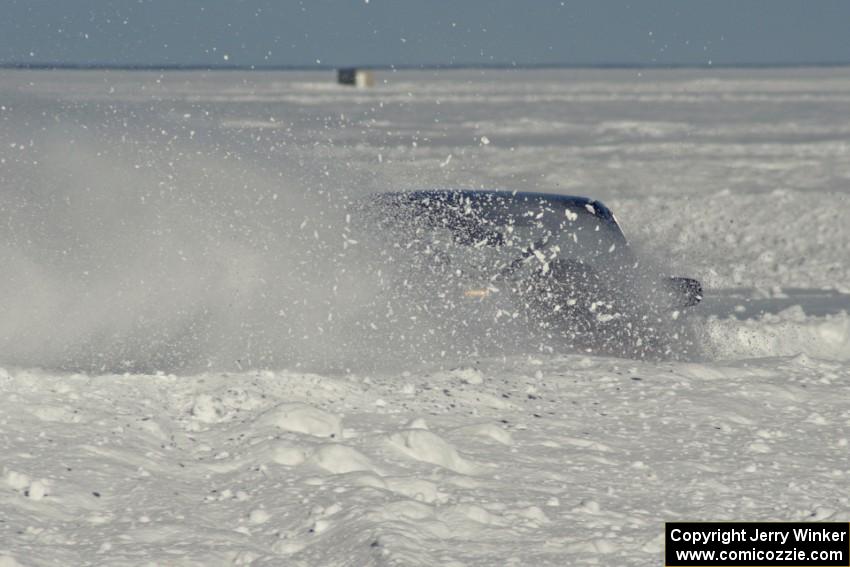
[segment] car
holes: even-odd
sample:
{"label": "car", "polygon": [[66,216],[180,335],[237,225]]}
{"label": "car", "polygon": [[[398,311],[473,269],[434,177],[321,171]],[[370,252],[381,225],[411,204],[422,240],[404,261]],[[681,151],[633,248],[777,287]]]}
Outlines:
{"label": "car", "polygon": [[701,282],[691,278],[658,276],[635,255],[613,213],[602,202],[585,197],[542,193],[483,190],[428,190],[373,194],[359,204],[360,215],[380,243],[376,250],[396,296],[409,305],[420,305],[429,313],[442,311],[447,316],[458,311],[514,322],[519,319],[528,331],[559,340],[564,346],[638,356],[657,354],[669,349],[670,322],[703,299]]}

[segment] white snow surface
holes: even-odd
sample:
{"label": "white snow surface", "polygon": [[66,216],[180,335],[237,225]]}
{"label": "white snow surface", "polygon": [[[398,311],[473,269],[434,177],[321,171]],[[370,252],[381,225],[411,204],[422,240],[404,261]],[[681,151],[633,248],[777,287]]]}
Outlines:
{"label": "white snow surface", "polygon": [[[850,105],[850,69],[380,72],[374,89],[340,88],[329,73],[0,72],[0,192],[4,223],[0,245],[0,469],[0,565],[660,565],[664,520],[850,520]],[[362,312],[370,290],[357,271],[359,244],[335,204],[374,192],[434,187],[493,188],[586,195],[610,205],[636,249],[671,274],[697,277],[706,284],[705,300],[689,318],[697,349],[664,361],[619,359],[594,352],[561,352],[527,343],[486,346],[473,338],[475,327],[440,339],[445,328],[388,325],[383,313]],[[364,340],[365,322],[390,334],[383,349]]]}

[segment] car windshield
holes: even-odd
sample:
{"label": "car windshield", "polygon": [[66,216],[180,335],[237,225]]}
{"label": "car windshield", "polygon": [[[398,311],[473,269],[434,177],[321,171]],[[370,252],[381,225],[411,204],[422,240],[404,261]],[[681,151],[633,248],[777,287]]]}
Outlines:
{"label": "car windshield", "polygon": [[622,263],[629,253],[627,243],[612,213],[601,203],[584,198],[529,193],[453,191],[423,191],[419,192],[380,194],[372,199],[370,208],[384,231],[393,235],[393,245],[416,252],[425,261],[447,264],[477,277],[503,275],[528,269],[543,268],[556,259],[567,258],[598,266]]}

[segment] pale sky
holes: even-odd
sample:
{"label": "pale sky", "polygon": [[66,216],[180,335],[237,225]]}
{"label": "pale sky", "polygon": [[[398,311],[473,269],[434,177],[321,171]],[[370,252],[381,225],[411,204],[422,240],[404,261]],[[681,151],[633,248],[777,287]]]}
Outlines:
{"label": "pale sky", "polygon": [[850,1],[837,0],[435,0],[0,0],[0,63],[66,63],[79,64],[340,66],[344,65],[581,64],[696,65],[850,63]]}

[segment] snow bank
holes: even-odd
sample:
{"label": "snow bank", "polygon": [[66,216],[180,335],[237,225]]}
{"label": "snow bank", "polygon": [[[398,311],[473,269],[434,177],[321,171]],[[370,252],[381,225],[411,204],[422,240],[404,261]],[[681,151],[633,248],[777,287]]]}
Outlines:
{"label": "snow bank", "polygon": [[[132,564],[141,556],[151,562],[197,564],[528,564],[581,564],[599,560],[618,565],[644,565],[658,560],[659,514],[670,520],[711,517],[847,520],[846,413],[850,366],[803,356],[720,363],[654,363],[592,357],[547,355],[481,359],[474,369],[481,381],[459,381],[457,372],[411,369],[404,378],[415,387],[401,395],[396,372],[337,377],[288,372],[256,372],[233,374],[72,376],[20,370],[0,373],[0,429],[16,433],[0,437],[3,463],[0,472],[0,556],[9,565]],[[512,403],[496,406],[489,402],[498,398]]]}
{"label": "snow bank", "polygon": [[705,324],[706,348],[711,355],[721,359],[734,359],[758,357],[805,355],[826,360],[850,361],[850,316],[846,312],[822,317],[807,317],[800,306],[795,306],[774,314],[765,314],[753,319],[739,320],[735,318],[710,318]]}

